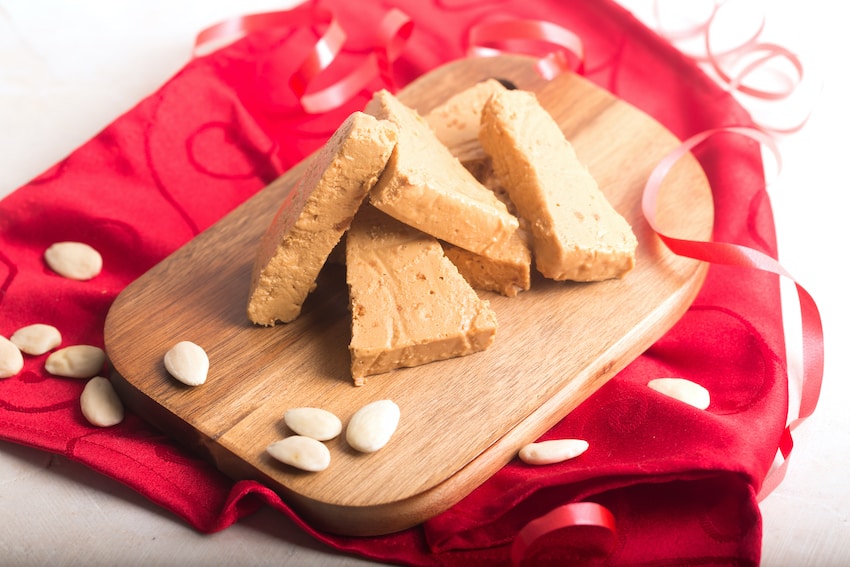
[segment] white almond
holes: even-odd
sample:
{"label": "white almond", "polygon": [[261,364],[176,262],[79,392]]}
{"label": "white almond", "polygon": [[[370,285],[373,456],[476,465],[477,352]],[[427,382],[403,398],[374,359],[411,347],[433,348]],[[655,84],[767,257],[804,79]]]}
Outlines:
{"label": "white almond", "polygon": [[710,394],[708,390],[702,386],[689,380],[681,378],[659,378],[651,380],[648,384],[649,387],[658,392],[688,404],[699,409],[706,409],[710,404]]}
{"label": "white almond", "polygon": [[23,369],[24,363],[23,355],[17,346],[7,338],[0,336],[0,379],[7,378],[17,375]]}
{"label": "white almond", "polygon": [[53,271],[67,278],[77,280],[88,280],[99,274],[102,268],[102,258],[99,252],[89,245],[81,242],[58,242],[47,248],[44,254],[45,261]]}
{"label": "white almond", "polygon": [[342,423],[336,415],[324,409],[312,407],[301,407],[287,410],[284,414],[284,422],[292,431],[299,435],[310,437],[319,441],[326,441],[334,438],[342,432]]}
{"label": "white almond", "polygon": [[550,440],[527,444],[519,450],[519,458],[527,464],[538,465],[552,464],[565,461],[576,457],[582,454],[588,449],[589,445],[587,441],[580,439],[554,439]]}
{"label": "white almond", "polygon": [[62,339],[61,334],[57,328],[51,325],[43,324],[33,324],[18,329],[9,339],[24,353],[36,356],[43,354],[59,346]]}
{"label": "white almond", "polygon": [[310,437],[294,435],[275,442],[268,446],[266,450],[269,455],[281,462],[305,471],[316,472],[324,470],[329,466],[331,457],[328,448],[321,442]]}
{"label": "white almond", "polygon": [[400,417],[400,408],[390,400],[380,400],[368,404],[359,409],[351,418],[346,429],[346,440],[351,447],[359,451],[369,453],[379,450],[387,444],[397,428]]}
{"label": "white almond", "polygon": [[109,427],[120,423],[124,417],[124,409],[121,401],[109,380],[103,377],[98,376],[89,380],[81,393],[80,402],[81,409],[84,416],[90,424],[100,427]]}
{"label": "white almond", "polygon": [[106,359],[105,352],[101,348],[89,345],[73,345],[58,350],[50,354],[45,363],[45,368],[51,375],[74,378],[91,378],[101,373]]}
{"label": "white almond", "polygon": [[190,341],[181,341],[174,345],[164,356],[164,363],[167,371],[177,380],[189,386],[197,386],[203,384],[206,380],[209,369],[209,359],[203,348]]}

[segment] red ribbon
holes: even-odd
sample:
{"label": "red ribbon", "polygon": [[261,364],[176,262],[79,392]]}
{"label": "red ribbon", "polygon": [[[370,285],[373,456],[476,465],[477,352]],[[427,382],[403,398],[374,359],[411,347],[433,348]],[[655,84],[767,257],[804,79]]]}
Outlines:
{"label": "red ribbon", "polygon": [[327,22],[330,13],[323,11],[318,11],[308,7],[299,7],[289,10],[268,12],[242,15],[228,19],[213,25],[201,31],[196,37],[193,52],[195,56],[205,55],[213,51],[254,32],[280,27],[302,27]]}
{"label": "red ribbon", "polygon": [[331,20],[330,27],[298,70],[291,78],[289,84],[307,113],[315,114],[330,111],[342,105],[354,96],[376,77],[382,78],[390,91],[396,90],[391,65],[400,55],[406,41],[412,33],[412,21],[399,9],[392,9],[384,17],[379,28],[379,43],[363,62],[343,78],[327,88],[314,93],[307,92],[310,83],[329,67],[344,44],[346,37],[345,33],[335,20]]}
{"label": "red ribbon", "polygon": [[781,166],[779,151],[771,137],[761,130],[741,127],[728,127],[706,131],[691,137],[663,158],[651,173],[646,183],[642,199],[642,210],[649,224],[671,251],[679,255],[713,263],[758,269],[788,278],[795,284],[801,313],[803,366],[801,397],[798,415],[784,430],[779,449],[784,459],[780,466],[772,470],[764,480],[758,496],[760,501],[779,485],[784,477],[793,444],[792,431],[814,412],[820,393],[824,367],[824,351],[822,321],[817,307],[811,296],[775,259],[759,251],[744,246],[728,243],[684,240],[665,235],[657,225],[655,214],[658,193],[664,178],[676,161],[710,137],[724,133],[743,135],[753,139],[770,148]]}
{"label": "red ribbon", "polygon": [[584,65],[584,47],[580,37],[567,29],[547,21],[514,19],[503,21],[482,23],[470,28],[468,54],[472,56],[493,56],[505,52],[518,52],[517,44],[522,43],[527,53],[533,55],[541,55],[536,64],[537,71],[544,78],[548,80],[570,69],[570,55],[575,60],[574,71],[582,74]]}
{"label": "red ribbon", "polygon": [[[194,54],[201,55],[254,32],[277,27],[325,26],[326,30],[296,71],[289,79],[288,84],[306,112],[313,114],[323,113],[342,106],[376,77],[380,77],[390,91],[396,91],[391,65],[400,55],[412,32],[413,22],[401,10],[394,8],[387,13],[380,24],[377,45],[361,64],[349,72],[346,76],[318,92],[308,93],[310,84],[333,63],[344,46],[347,34],[330,11],[307,7],[301,7],[296,9],[245,15],[229,19],[204,29],[196,36]],[[522,43],[528,53],[540,56],[536,64],[537,71],[543,78],[550,79],[572,68],[580,74],[584,70],[584,47],[580,38],[568,29],[546,21],[518,19],[478,24],[470,30],[468,53],[472,56],[493,56],[507,51],[517,52],[517,44]]]}
{"label": "red ribbon", "polygon": [[616,540],[616,524],[613,514],[604,506],[591,502],[578,502],[561,506],[530,522],[520,530],[513,542],[511,549],[511,561],[514,566],[520,566],[527,555],[532,546],[542,538],[557,531],[579,526],[588,526],[597,527],[605,530],[610,533],[609,547],[601,551],[608,555],[613,550],[613,545]]}
{"label": "red ribbon", "polygon": [[326,30],[287,82],[307,113],[316,114],[327,112],[339,107],[355,96],[375,78],[381,78],[390,90],[397,90],[393,79],[392,64],[400,55],[412,32],[413,24],[409,17],[400,10],[392,9],[384,17],[379,27],[377,44],[362,63],[331,85],[317,92],[308,92],[311,83],[336,60],[348,36],[331,11],[306,7],[289,10],[240,16],[220,23],[203,30],[195,39],[195,54],[208,51],[212,46],[220,46],[253,32],[283,26],[291,27],[324,26]]}

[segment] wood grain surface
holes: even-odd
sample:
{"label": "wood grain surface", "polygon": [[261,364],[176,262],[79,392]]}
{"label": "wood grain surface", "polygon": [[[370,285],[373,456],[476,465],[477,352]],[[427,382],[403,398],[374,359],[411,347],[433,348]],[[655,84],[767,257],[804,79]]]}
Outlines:
{"label": "wood grain surface", "polygon": [[[532,61],[521,56],[460,60],[426,74],[399,93],[400,99],[423,113],[465,87],[488,77],[508,79],[520,88],[536,92],[543,106],[553,115],[614,206],[631,222],[639,242],[636,268],[622,280],[580,284],[534,279],[531,290],[511,299],[483,292],[496,311],[500,325],[494,345],[482,353],[371,377],[365,386],[354,387],[349,372],[349,320],[343,267],[328,264],[301,317],[292,323],[268,328],[253,326],[245,316],[252,260],[261,234],[305,167],[300,164],[127,287],[114,303],[106,320],[105,339],[116,388],[129,407],[234,478],[253,478],[268,485],[316,528],[348,535],[374,535],[403,529],[430,518],[453,505],[516,456],[519,447],[539,437],[665,333],[687,309],[703,282],[706,265],[671,254],[647,225],[639,208],[643,185],[658,160],[680,142],[653,119],[578,76],[568,73],[546,82],[534,72]],[[319,473],[304,473],[276,462],[264,453],[267,445],[288,434],[282,415],[290,407],[317,406],[332,411],[345,423],[363,404],[390,398],[402,408],[399,429],[386,447],[374,454],[357,454],[341,437],[328,442],[332,457],[330,468]],[[690,155],[673,166],[659,197],[658,222],[671,237],[710,239],[713,222],[712,194],[701,168]],[[190,389],[169,377],[163,365],[164,352],[181,339],[201,344],[211,358],[207,384]]]}

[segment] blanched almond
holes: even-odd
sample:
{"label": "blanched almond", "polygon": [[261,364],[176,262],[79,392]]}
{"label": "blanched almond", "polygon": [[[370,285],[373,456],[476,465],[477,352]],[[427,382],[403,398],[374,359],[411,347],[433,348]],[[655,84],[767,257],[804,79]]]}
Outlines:
{"label": "blanched almond", "polygon": [[702,386],[689,380],[681,378],[659,378],[649,381],[648,386],[654,390],[688,404],[699,409],[706,409],[710,404],[710,394],[708,390]]}
{"label": "blanched almond", "polygon": [[89,379],[81,394],[80,403],[82,413],[90,424],[100,427],[109,427],[120,423],[124,417],[124,409],[121,401],[109,380],[100,376]]}
{"label": "blanched almond", "polygon": [[577,457],[583,453],[588,449],[589,445],[587,441],[580,439],[554,439],[550,440],[527,444],[519,450],[519,458],[526,463],[536,465],[551,464],[565,461]]}
{"label": "blanched almond", "polygon": [[24,363],[23,355],[17,346],[7,338],[0,336],[0,379],[7,378],[17,375],[23,369]]}
{"label": "blanched almond", "polygon": [[88,280],[99,274],[102,268],[102,258],[99,252],[89,245],[81,242],[58,242],[47,248],[44,254],[44,258],[49,267],[57,273],[67,278],[77,280]]}
{"label": "blanched almond", "polygon": [[197,386],[203,384],[206,380],[209,369],[209,359],[203,348],[190,341],[180,341],[171,348],[164,356],[165,369],[177,380],[189,386]]}
{"label": "blanched almond", "polygon": [[284,421],[289,428],[298,435],[310,437],[319,441],[324,441],[332,439],[339,435],[342,429],[342,423],[336,415],[324,409],[312,407],[301,407],[287,410],[284,415]]}
{"label": "blanched almond", "polygon": [[316,472],[324,470],[329,466],[331,457],[328,449],[322,442],[306,436],[294,435],[275,442],[268,446],[266,450],[270,456],[284,463],[305,471]]}
{"label": "blanched almond", "polygon": [[33,324],[18,329],[9,339],[24,353],[36,356],[43,354],[59,346],[62,339],[61,334],[57,328],[51,325],[43,324]]}
{"label": "blanched almond", "polygon": [[380,400],[368,404],[360,408],[351,418],[346,429],[346,440],[351,447],[359,451],[369,453],[379,450],[387,444],[397,428],[400,417],[400,408],[390,400]]}
{"label": "blanched almond", "polygon": [[106,359],[105,352],[101,348],[89,345],[73,345],[58,350],[50,354],[45,363],[45,368],[51,375],[74,378],[91,378],[101,373]]}

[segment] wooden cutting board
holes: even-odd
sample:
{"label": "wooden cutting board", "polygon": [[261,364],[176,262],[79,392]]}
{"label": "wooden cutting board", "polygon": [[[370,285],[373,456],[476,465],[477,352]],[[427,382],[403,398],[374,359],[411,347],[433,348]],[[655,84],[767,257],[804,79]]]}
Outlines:
{"label": "wooden cutting board", "polygon": [[[622,280],[582,284],[534,280],[532,289],[512,299],[484,292],[498,315],[499,327],[494,346],[478,354],[371,377],[365,386],[355,388],[349,375],[347,294],[343,267],[328,264],[298,321],[265,329],[250,324],[245,312],[254,251],[260,237],[305,167],[300,164],[131,284],[115,301],[106,319],[105,344],[114,372],[113,381],[126,405],[236,479],[253,478],[269,486],[316,528],[346,535],[375,535],[400,530],[424,521],[453,505],[512,459],[522,445],[535,440],[659,338],[679,319],[700,289],[707,267],[702,263],[672,255],[649,228],[640,210],[641,192],[651,170],[679,141],[650,117],[580,77],[567,73],[547,82],[537,75],[529,58],[504,57],[455,61],[418,79],[399,93],[399,98],[423,114],[453,94],[485,78],[497,77],[537,94],[542,105],[555,117],[613,205],[631,222],[639,242],[636,268]],[[332,411],[345,423],[363,404],[380,399],[393,399],[401,409],[400,427],[388,445],[373,455],[356,454],[341,437],[327,443],[332,455],[331,467],[319,473],[303,473],[272,460],[265,452],[266,445],[289,434],[282,420],[285,409],[313,405]],[[659,197],[658,221],[668,235],[708,240],[713,228],[713,208],[710,187],[697,161],[688,155],[672,168]],[[163,354],[178,341],[191,340],[206,349],[211,363],[207,384],[190,389],[174,381],[164,370]]]}

